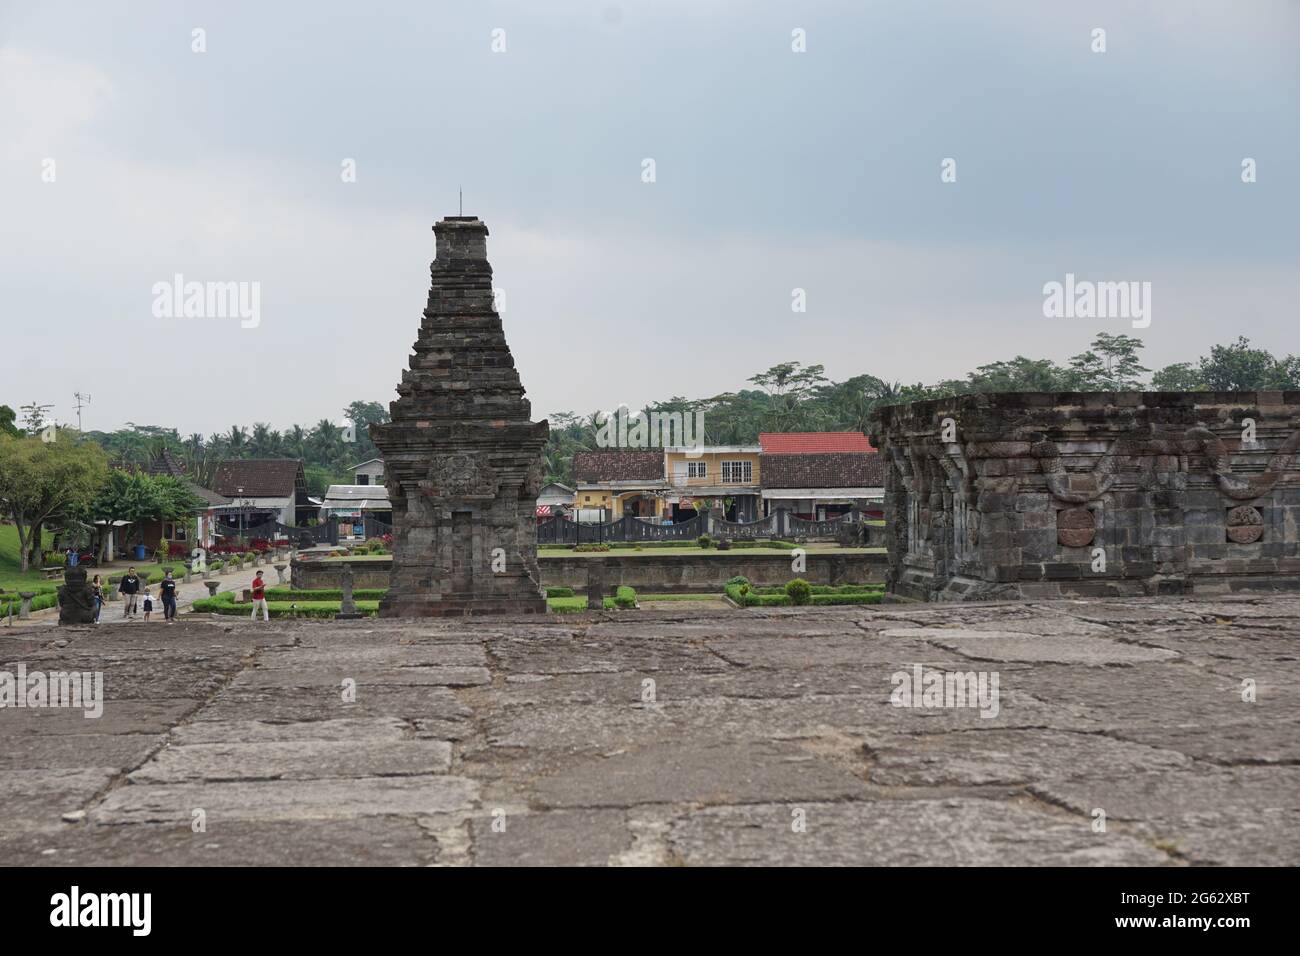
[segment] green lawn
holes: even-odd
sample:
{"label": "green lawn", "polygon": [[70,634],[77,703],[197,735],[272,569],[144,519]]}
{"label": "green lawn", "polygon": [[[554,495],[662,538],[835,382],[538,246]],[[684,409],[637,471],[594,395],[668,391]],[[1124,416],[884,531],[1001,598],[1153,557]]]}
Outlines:
{"label": "green lawn", "polygon": [[0,524],[0,588],[7,592],[25,590],[40,592],[57,590],[61,580],[46,580],[37,566],[25,574],[19,572],[20,563],[17,527],[9,524]]}

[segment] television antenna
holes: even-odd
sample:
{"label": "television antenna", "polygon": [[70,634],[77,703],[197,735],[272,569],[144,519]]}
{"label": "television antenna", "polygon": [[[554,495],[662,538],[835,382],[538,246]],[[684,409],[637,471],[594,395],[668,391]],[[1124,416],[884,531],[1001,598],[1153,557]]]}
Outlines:
{"label": "television antenna", "polygon": [[78,391],[73,394],[76,401],[76,407],[78,426],[78,431],[82,431],[82,416],[81,414],[83,406],[90,403],[92,397],[88,394],[84,395]]}

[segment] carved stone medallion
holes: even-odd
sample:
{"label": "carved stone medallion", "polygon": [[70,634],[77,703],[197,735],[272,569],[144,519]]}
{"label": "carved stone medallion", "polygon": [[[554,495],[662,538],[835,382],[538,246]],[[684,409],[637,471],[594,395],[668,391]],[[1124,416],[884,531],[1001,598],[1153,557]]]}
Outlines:
{"label": "carved stone medallion", "polygon": [[1064,547],[1085,547],[1093,542],[1096,530],[1093,512],[1085,508],[1074,508],[1060,511],[1057,518],[1058,542]]}
{"label": "carved stone medallion", "polygon": [[1250,506],[1238,506],[1229,510],[1227,515],[1226,528],[1227,540],[1236,543],[1247,544],[1256,542],[1262,537],[1263,529],[1262,515],[1257,508]]}

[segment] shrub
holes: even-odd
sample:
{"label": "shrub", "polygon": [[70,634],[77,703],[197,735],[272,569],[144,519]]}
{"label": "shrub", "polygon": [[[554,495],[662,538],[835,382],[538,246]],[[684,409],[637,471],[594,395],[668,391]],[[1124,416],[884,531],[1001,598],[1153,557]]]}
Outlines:
{"label": "shrub", "polygon": [[713,540],[708,534],[698,536],[696,544],[702,549],[709,549],[713,544]]}
{"label": "shrub", "polygon": [[546,587],[546,594],[547,598],[575,597],[575,593],[573,589],[568,587]]}
{"label": "shrub", "polygon": [[750,583],[746,577],[742,575],[736,575],[729,579],[724,583],[727,585],[747,585]]}
{"label": "shrub", "polygon": [[578,545],[573,550],[576,552],[607,552],[611,550],[610,545],[602,543],[587,543]]}
{"label": "shrub", "polygon": [[716,544],[717,550],[729,550],[732,546],[732,541],[725,539],[719,539]]}
{"label": "shrub", "polygon": [[794,605],[804,605],[810,602],[812,595],[812,587],[805,579],[793,579],[785,585],[784,591]]}
{"label": "shrub", "polygon": [[617,608],[626,609],[636,607],[636,593],[634,589],[628,586],[617,586],[615,594],[614,603]]}

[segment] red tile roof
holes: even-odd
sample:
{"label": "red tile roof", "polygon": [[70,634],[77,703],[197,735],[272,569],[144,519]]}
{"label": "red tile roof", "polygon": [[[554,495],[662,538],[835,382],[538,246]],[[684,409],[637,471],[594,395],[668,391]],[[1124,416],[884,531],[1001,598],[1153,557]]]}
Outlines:
{"label": "red tile roof", "polygon": [[859,432],[791,432],[787,433],[760,433],[759,438],[763,454],[812,454],[862,452],[876,451],[866,436]]}

